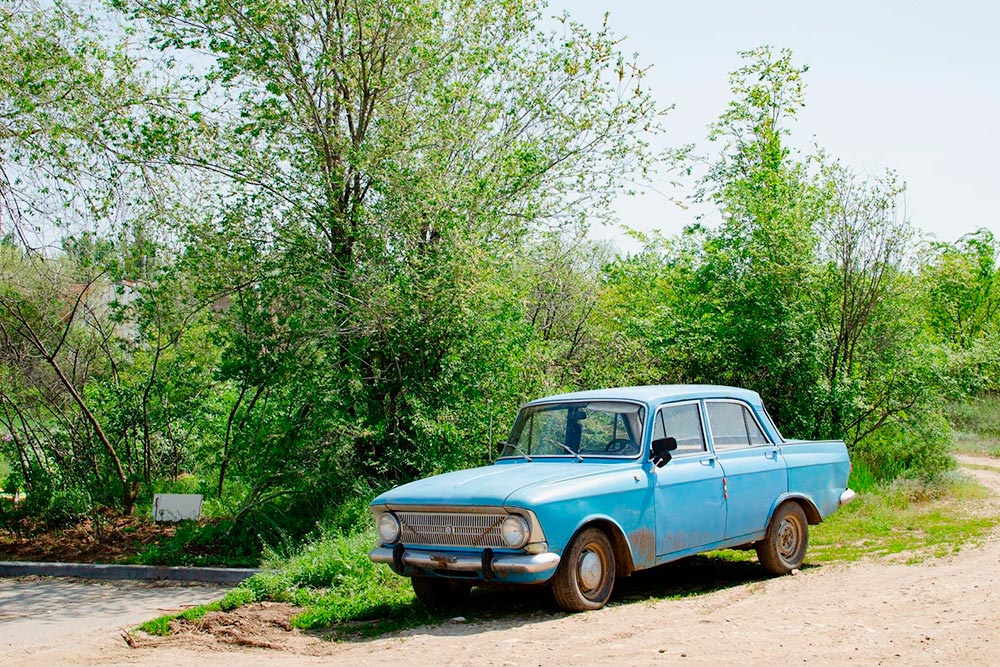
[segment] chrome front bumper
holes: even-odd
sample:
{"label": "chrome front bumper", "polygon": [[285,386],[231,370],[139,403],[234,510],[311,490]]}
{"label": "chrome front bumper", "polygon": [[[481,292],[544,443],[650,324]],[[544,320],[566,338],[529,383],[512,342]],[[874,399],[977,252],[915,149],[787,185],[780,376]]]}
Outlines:
{"label": "chrome front bumper", "polygon": [[[484,570],[482,556],[475,554],[435,551],[417,548],[404,548],[400,557],[402,565],[427,570],[466,572],[478,572],[482,574]],[[547,552],[539,554],[508,554],[500,553],[494,554],[490,562],[492,571],[498,575],[513,574],[536,574],[555,570],[558,566],[561,557],[556,553]],[[393,548],[377,547],[370,552],[369,557],[373,562],[394,565]]]}
{"label": "chrome front bumper", "polygon": [[848,488],[841,493],[839,500],[839,506],[843,506],[849,503],[855,499],[856,493],[852,490]]}

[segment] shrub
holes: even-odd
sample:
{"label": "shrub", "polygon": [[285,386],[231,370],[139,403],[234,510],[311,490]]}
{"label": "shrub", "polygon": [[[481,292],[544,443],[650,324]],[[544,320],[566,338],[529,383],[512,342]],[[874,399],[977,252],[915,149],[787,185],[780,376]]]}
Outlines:
{"label": "shrub", "polygon": [[946,421],[937,415],[927,415],[920,419],[907,422],[888,423],[865,439],[854,444],[851,452],[855,467],[863,467],[874,480],[884,481],[903,477],[931,479],[954,468],[956,464],[950,453],[950,430]]}

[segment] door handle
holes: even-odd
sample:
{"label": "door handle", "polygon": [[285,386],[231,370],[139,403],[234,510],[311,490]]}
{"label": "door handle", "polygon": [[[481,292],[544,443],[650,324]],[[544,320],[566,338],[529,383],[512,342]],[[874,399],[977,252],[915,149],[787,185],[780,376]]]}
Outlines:
{"label": "door handle", "polygon": [[778,451],[777,449],[771,449],[773,450],[766,451],[764,455],[765,455],[765,457],[770,459],[775,460],[777,459]]}
{"label": "door handle", "polygon": [[701,465],[708,466],[714,466],[716,458],[712,457],[708,457],[710,458],[704,458],[700,460]]}

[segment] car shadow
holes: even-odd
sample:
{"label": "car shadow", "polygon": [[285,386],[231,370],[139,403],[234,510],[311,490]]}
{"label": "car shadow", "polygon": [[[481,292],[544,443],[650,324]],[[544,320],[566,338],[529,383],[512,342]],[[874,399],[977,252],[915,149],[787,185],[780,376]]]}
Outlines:
{"label": "car shadow", "polygon": [[[544,622],[570,615],[557,606],[548,587],[476,588],[460,606],[448,612],[430,612],[417,602],[395,609],[378,619],[356,623],[341,624],[316,634],[320,636],[350,642],[366,642],[397,631],[401,636],[417,635],[446,636],[474,636],[486,630],[496,631]],[[747,559],[736,552],[719,552],[694,556],[639,572],[617,581],[609,607],[648,601],[702,595],[771,578],[756,561]]]}
{"label": "car shadow", "polygon": [[[729,558],[724,555],[705,554],[694,556],[646,570],[640,571],[616,583],[616,589],[611,603],[628,603],[656,599],[697,596],[770,578],[769,574],[755,561]],[[723,554],[740,552],[719,552]]]}

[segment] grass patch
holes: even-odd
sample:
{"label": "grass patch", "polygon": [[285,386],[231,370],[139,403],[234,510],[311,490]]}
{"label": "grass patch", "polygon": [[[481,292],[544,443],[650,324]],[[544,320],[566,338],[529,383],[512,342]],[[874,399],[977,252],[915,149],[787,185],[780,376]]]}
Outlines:
{"label": "grass patch", "polygon": [[[866,558],[888,558],[911,564],[956,553],[964,546],[981,544],[994,528],[1000,524],[1000,517],[990,510],[986,501],[991,492],[977,482],[959,473],[949,473],[935,480],[901,479],[860,492],[855,501],[839,510],[819,525],[810,527],[809,544],[805,566],[824,564],[853,562]],[[724,550],[708,553],[707,557],[727,562],[749,562],[756,559],[753,551]]]}
{"label": "grass patch", "polygon": [[[177,619],[182,619],[192,621],[200,620],[207,612],[223,610],[222,600],[204,605],[198,605],[178,614],[166,615],[157,618],[146,622],[140,625],[138,629],[148,634],[160,636],[166,636],[170,634],[170,621]],[[229,608],[231,611],[235,606]],[[225,600],[228,594],[222,599]]]}
{"label": "grass patch", "polygon": [[310,629],[342,626],[347,629],[357,626],[361,632],[377,634],[401,627],[410,627],[442,619],[417,605],[408,579],[396,576],[389,568],[372,563],[367,556],[375,541],[374,530],[351,536],[330,533],[302,547],[287,559],[280,560],[272,553],[262,566],[273,570],[260,573],[246,580],[227,594],[220,602],[194,607],[180,614],[163,616],[143,624],[139,629],[150,634],[169,635],[169,622],[177,617],[195,621],[209,611],[220,610],[227,611],[242,605],[262,601],[288,602],[303,607],[303,612],[291,620],[296,627]]}
{"label": "grass patch", "polygon": [[900,556],[907,562],[919,562],[926,559],[955,553],[966,544],[980,544],[1000,520],[994,512],[987,512],[989,491],[975,481],[954,472],[934,482],[910,479],[899,479],[872,493],[860,494],[854,502],[840,510],[812,530],[807,561],[811,563],[849,562],[868,557]]}
{"label": "grass patch", "polygon": [[971,400],[950,404],[947,408],[947,418],[954,431],[953,450],[963,453],[984,454],[1000,459],[1000,394],[988,393]]}
{"label": "grass patch", "polygon": [[123,562],[148,565],[236,567],[256,567],[259,561],[259,541],[249,533],[245,525],[234,531],[232,519],[218,520],[185,521],[176,525],[174,533],[155,543],[141,546],[136,553],[124,558]]}

